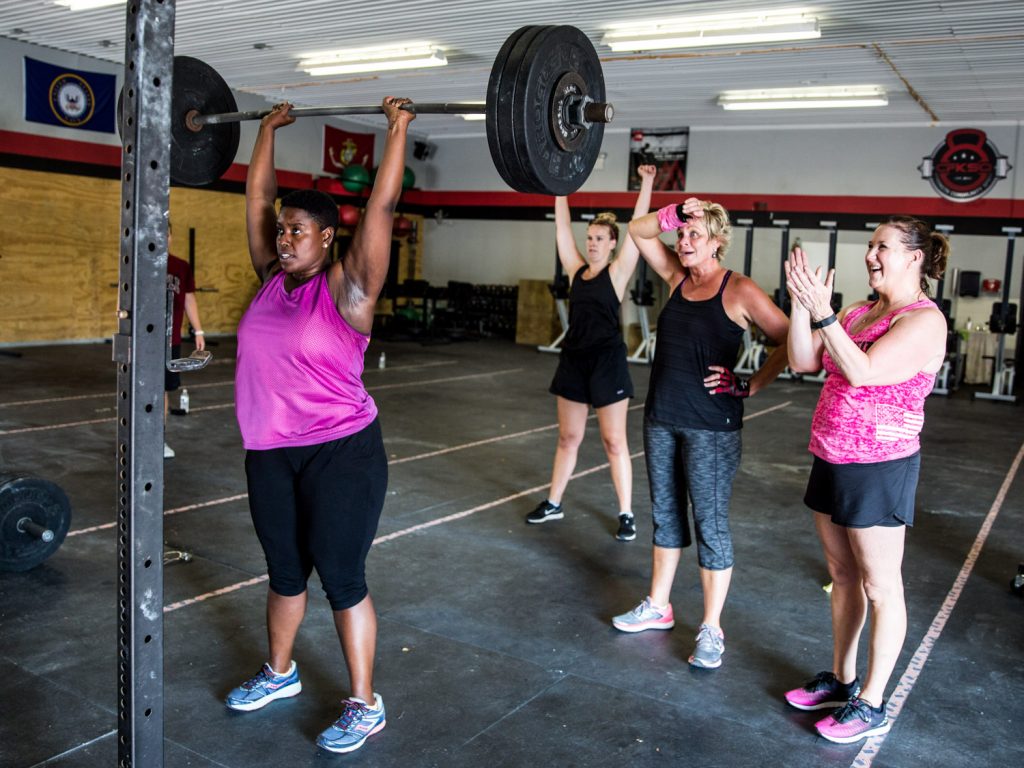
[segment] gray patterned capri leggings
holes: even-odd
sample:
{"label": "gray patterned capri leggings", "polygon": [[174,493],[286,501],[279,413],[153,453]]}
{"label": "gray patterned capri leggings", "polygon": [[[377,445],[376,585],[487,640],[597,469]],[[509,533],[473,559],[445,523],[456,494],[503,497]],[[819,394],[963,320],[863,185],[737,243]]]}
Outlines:
{"label": "gray patterned capri leggings", "polygon": [[722,570],[732,567],[734,560],[728,515],[733,481],[741,459],[741,431],[714,431],[676,427],[645,420],[644,429],[645,455],[653,512],[654,546],[666,548],[683,548],[692,543],[687,516],[687,494],[692,505],[697,541],[699,566],[709,570]]}

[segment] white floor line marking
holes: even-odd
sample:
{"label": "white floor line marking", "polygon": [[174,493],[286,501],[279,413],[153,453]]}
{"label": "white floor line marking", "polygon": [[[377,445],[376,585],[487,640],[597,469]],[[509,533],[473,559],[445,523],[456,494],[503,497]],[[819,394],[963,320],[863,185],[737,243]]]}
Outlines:
{"label": "white floor line marking", "polygon": [[[388,461],[389,466],[430,458],[454,452],[549,430],[557,429],[558,424],[556,423],[514,433],[488,438],[465,444],[458,445]],[[231,502],[247,498],[247,492],[170,509],[164,511],[164,516]],[[66,536],[70,537],[110,529],[116,526],[116,521],[71,531]],[[588,419],[596,419],[596,415],[591,415]],[[643,408],[642,404],[631,408]]]}
{"label": "white floor line marking", "polygon": [[165,614],[206,600],[215,597],[234,592],[246,587],[266,582],[269,578],[267,574],[256,577],[187,599],[166,605],[163,610]]}
{"label": "white floor line marking", "polygon": [[[462,376],[391,384],[366,387],[371,394],[381,390],[424,386],[433,384],[460,381],[519,372],[524,369],[516,368]],[[193,407],[191,412],[216,410],[235,407],[235,402],[208,406]]]}
{"label": "white floor line marking", "polygon": [[52,425],[29,427],[18,428],[6,430],[0,430],[0,436],[51,430],[71,427],[109,422],[116,422],[116,417],[105,417],[96,419],[78,421]]}
{"label": "white floor line marking", "polygon": [[[493,508],[513,500],[539,492],[549,487],[549,482],[544,484],[525,489],[510,495],[458,512],[377,537],[373,541],[374,546],[449,522],[467,517],[481,511]],[[230,593],[246,587],[265,582],[269,576],[264,575],[233,584],[195,597],[169,604],[164,607],[164,614],[214,597]],[[610,464],[606,462],[572,475],[570,479],[574,480],[608,468]],[[758,417],[790,405],[792,401],[788,401],[745,416],[745,420]],[[644,450],[629,455],[634,460],[644,455]]]}
{"label": "white floor line marking", "polygon": [[[380,385],[367,388],[372,392],[380,390],[420,386],[459,381],[519,372],[523,368],[515,368],[476,374],[430,380]],[[77,421],[50,425],[18,428],[6,430],[0,430],[0,436],[59,429],[106,422],[116,422],[116,417],[106,417],[98,419]],[[234,401],[228,403],[215,405],[193,407],[189,412],[198,412],[234,408]],[[221,386],[218,384],[199,385],[195,387],[208,386]]]}
{"label": "white floor line marking", "polygon": [[[890,698],[887,710],[890,720],[895,721],[900,713],[930,654],[954,608],[972,571],[1024,457],[1024,442],[1020,448],[984,521],[953,585],[893,692]],[[869,768],[877,755],[887,734],[868,738],[851,765],[851,768]]]}
{"label": "white floor line marking", "polygon": [[[192,504],[170,509],[163,512],[164,516],[222,504],[245,499],[248,497],[248,493],[243,493],[221,498]],[[117,525],[116,521],[111,523],[101,524],[72,531],[66,534],[67,538],[80,535],[113,528]]]}
{"label": "white floor line marking", "polygon": [[521,372],[523,368],[513,368],[474,374],[470,374],[462,376],[412,382],[377,385],[367,388],[372,392],[387,389],[404,388],[412,386],[419,386],[467,380],[507,374]]}
{"label": "white floor line marking", "polygon": [[94,398],[109,398],[116,401],[116,392],[105,392],[107,393],[88,394],[27,400],[6,402],[0,403],[0,408],[51,403],[80,400]]}
{"label": "white floor line marking", "polygon": [[[555,429],[559,426],[555,423],[531,429],[490,438],[401,458],[388,460],[389,466],[430,458],[458,451],[550,430]],[[164,511],[164,516],[232,502],[248,498],[248,493],[243,493],[169,509]],[[67,538],[103,530],[108,530],[116,526],[117,522],[112,522],[70,531]],[[752,419],[790,405],[791,400],[746,416],[745,419]],[[644,404],[629,407],[629,410],[643,409]],[[596,419],[596,414],[591,414],[587,420]]]}
{"label": "white floor line marking", "polygon": [[[116,392],[88,394],[4,402],[0,402],[0,408],[43,404],[90,399],[103,398],[108,397],[116,401]],[[382,369],[367,367],[363,373],[381,373],[385,371],[405,371],[442,366],[455,365],[459,361],[438,361],[426,363],[394,366]],[[225,381],[191,384],[187,385],[193,389],[203,389],[227,386],[234,386],[234,379]]]}
{"label": "white floor line marking", "polygon": [[117,730],[115,729],[69,749],[63,752],[48,758],[31,766],[30,768],[40,768],[54,762],[59,759],[102,740],[108,738],[117,734]]}

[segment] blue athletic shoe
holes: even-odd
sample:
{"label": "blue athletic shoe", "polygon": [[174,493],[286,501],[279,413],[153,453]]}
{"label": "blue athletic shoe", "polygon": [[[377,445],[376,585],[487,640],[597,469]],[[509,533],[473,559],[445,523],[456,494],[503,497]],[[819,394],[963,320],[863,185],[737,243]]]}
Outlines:
{"label": "blue athletic shoe", "polygon": [[372,709],[363,700],[353,697],[343,701],[344,709],[337,721],[318,736],[316,742],[319,747],[334,753],[346,753],[359,749],[369,736],[381,731],[386,725],[385,710],[381,696],[374,693],[375,705]]}
{"label": "blue athletic shoe", "polygon": [[266,662],[257,675],[231,691],[226,700],[226,705],[233,710],[248,711],[260,709],[275,700],[298,695],[302,689],[297,667],[293,660],[289,673],[277,675]]}

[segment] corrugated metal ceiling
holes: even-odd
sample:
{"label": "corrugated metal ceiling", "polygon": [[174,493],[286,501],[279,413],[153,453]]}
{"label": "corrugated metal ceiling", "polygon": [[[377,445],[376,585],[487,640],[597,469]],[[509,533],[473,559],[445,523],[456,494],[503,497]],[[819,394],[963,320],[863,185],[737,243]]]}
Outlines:
{"label": "corrugated metal ceiling", "polygon": [[[796,124],[919,124],[932,122],[928,110],[944,123],[986,123],[1024,120],[1024,0],[829,0],[801,6],[819,18],[823,37],[812,42],[700,49],[651,55],[618,55],[599,42],[608,24],[672,16],[799,6],[798,2],[707,1],[699,3],[573,0],[379,0],[357,4],[324,0],[177,0],[176,52],[200,58],[215,67],[233,88],[275,101],[285,98],[299,105],[378,104],[384,94],[406,95],[418,101],[482,101],[493,58],[508,35],[523,24],[573,24],[589,35],[601,56],[609,99],[616,107],[616,121],[608,130],[677,125],[747,128]],[[49,0],[0,0],[0,36],[112,61],[123,60],[124,6],[73,13]],[[296,68],[299,54],[345,46],[365,46],[424,39],[447,50],[448,67],[417,72],[313,79]],[[889,106],[868,109],[725,113],[716,103],[721,90],[862,83],[882,84],[889,92]],[[484,133],[484,125],[446,116],[420,116],[415,127],[418,134],[436,136]]]}

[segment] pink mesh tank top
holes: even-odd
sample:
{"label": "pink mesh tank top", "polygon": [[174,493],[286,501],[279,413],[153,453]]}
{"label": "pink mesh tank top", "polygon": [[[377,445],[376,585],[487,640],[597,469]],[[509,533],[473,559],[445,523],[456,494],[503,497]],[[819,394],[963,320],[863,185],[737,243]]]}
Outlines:
{"label": "pink mesh tank top", "polygon": [[239,323],[235,386],[236,414],[245,448],[257,450],[319,444],[358,432],[374,420],[378,411],[361,380],[369,337],[357,332],[340,316],[329,289],[326,273],[320,274],[289,292],[284,289],[285,273],[278,273],[264,283]]}
{"label": "pink mesh tank top", "polygon": [[[920,372],[906,382],[888,385],[853,387],[844,376],[826,350],[822,360],[827,376],[812,421],[809,449],[812,454],[833,464],[871,463],[898,459],[913,455],[920,449],[919,435],[924,423],[924,402],[934,386],[935,374]],[[904,312],[932,304],[926,299],[896,310],[850,338],[864,350],[888,331],[893,318]],[[875,305],[868,304],[850,311],[844,320],[844,327],[848,332],[854,321]]]}

